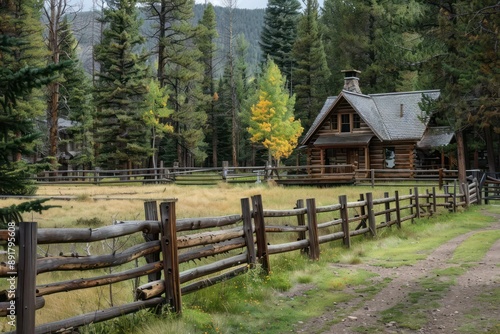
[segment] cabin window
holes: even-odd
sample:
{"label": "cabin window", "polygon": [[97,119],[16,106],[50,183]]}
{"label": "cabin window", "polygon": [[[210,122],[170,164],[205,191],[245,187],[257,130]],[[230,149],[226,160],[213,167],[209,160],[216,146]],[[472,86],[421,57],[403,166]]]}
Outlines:
{"label": "cabin window", "polygon": [[361,126],[361,119],[359,115],[357,114],[353,114],[353,129],[359,129]]}
{"label": "cabin window", "polygon": [[341,114],[341,132],[351,132],[350,117],[350,115],[348,114]]}
{"label": "cabin window", "polygon": [[395,147],[387,147],[384,149],[385,153],[385,168],[395,168]]}
{"label": "cabin window", "polygon": [[331,129],[334,130],[338,130],[338,119],[337,115],[333,115],[331,118]]}

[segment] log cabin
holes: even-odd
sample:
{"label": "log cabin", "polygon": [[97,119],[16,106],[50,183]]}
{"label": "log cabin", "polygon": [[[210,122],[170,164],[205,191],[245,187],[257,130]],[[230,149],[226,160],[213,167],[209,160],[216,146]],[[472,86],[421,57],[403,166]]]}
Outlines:
{"label": "log cabin", "polygon": [[[433,127],[420,107],[420,103],[425,95],[428,99],[437,99],[440,94],[439,90],[433,90],[376,94],[363,94],[360,89],[357,70],[345,71],[345,85],[339,95],[327,98],[322,109],[301,142],[301,148],[306,150],[309,176],[324,179],[343,181],[355,180],[356,176],[366,177],[369,169],[378,170],[376,177],[394,177],[396,173],[400,177],[412,177],[410,170],[425,168],[445,168],[448,162],[442,150],[436,149],[449,144],[453,138],[453,133],[448,127]],[[432,167],[429,162],[433,162]]]}

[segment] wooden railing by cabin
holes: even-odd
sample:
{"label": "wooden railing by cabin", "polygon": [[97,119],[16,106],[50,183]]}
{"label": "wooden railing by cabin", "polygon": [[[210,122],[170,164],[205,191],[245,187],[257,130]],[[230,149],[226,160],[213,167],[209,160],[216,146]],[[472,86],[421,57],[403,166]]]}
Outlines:
{"label": "wooden railing by cabin", "polygon": [[[355,201],[349,202],[346,196],[339,196],[336,204],[317,206],[314,198],[297,200],[293,209],[285,210],[264,209],[260,195],[241,199],[241,213],[216,217],[176,219],[176,199],[168,200],[157,206],[156,202],[145,202],[145,221],[119,221],[111,226],[95,228],[38,228],[35,221],[9,225],[9,229],[0,231],[0,241],[7,242],[7,257],[0,267],[0,276],[8,281],[8,286],[0,295],[0,315],[6,317],[8,322],[17,333],[49,333],[107,320],[146,308],[158,308],[165,306],[178,313],[182,313],[182,296],[246,272],[259,264],[267,275],[271,272],[269,255],[301,250],[313,260],[320,259],[320,244],[340,240],[347,248],[351,245],[353,237],[366,234],[376,236],[378,229],[395,225],[400,229],[404,222],[435,214],[440,207],[455,212],[458,207],[480,202],[478,181],[455,187],[445,193],[437,193],[435,187],[422,193],[416,188],[411,189],[408,194],[388,193],[382,198],[374,199],[371,193],[362,194]],[[35,326],[35,310],[45,308],[45,296],[82,289],[93,289],[130,280],[134,280],[135,292],[127,303],[56,321]],[[69,278],[65,280],[40,283],[37,278],[41,273],[62,272],[87,272],[86,278]],[[121,237],[128,241],[104,254],[92,254],[92,249],[102,248],[102,243],[115,245]],[[275,233],[288,234],[288,238],[274,238]],[[193,261],[205,258],[213,259],[196,265]],[[116,268],[104,275],[98,270]],[[140,284],[141,277],[148,280],[146,284]]]}

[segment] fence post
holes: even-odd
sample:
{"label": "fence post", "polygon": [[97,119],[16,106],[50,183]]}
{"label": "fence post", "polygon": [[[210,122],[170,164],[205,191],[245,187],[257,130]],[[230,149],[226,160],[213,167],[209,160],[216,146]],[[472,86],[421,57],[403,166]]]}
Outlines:
{"label": "fence post", "polygon": [[[158,216],[157,201],[149,201],[145,202],[144,201],[145,219],[150,220],[157,221],[159,220]],[[156,253],[148,254],[144,256],[147,263],[152,263],[160,261],[160,252]],[[146,242],[152,241],[159,240],[159,233],[143,233],[143,237]],[[148,282],[156,281],[161,279],[161,271],[159,271],[154,273],[148,274]]]}
{"label": "fence post", "polygon": [[420,218],[420,205],[419,194],[418,187],[414,187],[415,206],[416,210],[416,218]]}
{"label": "fence post", "polygon": [[311,198],[306,200],[307,211],[308,223],[309,245],[309,258],[312,260],[318,260],[320,255],[318,233],[317,220],[315,199]]}
{"label": "fence post", "polygon": [[247,262],[252,269],[255,267],[256,259],[255,245],[253,235],[252,215],[250,205],[249,198],[242,198],[241,201],[242,215],[244,234],[245,241],[247,248]]}
{"label": "fence post", "polygon": [[374,188],[375,184],[375,170],[373,169],[370,170],[371,178],[371,187]]}
{"label": "fence post", "polygon": [[[411,221],[413,224],[414,220],[414,207],[413,202],[414,202],[412,197],[411,196],[409,200],[410,204],[410,215],[412,216]],[[413,193],[412,189],[409,189],[409,194],[412,195],[413,195]]]}
{"label": "fence post", "polygon": [[430,196],[429,190],[427,189],[426,188],[426,192],[425,207],[427,208],[429,215],[432,215],[432,209],[429,198]]}
{"label": "fence post", "polygon": [[95,167],[94,172],[94,182],[97,184],[101,183],[100,182],[100,175],[99,173],[100,169],[99,167]]}
{"label": "fence post", "polygon": [[456,212],[457,211],[456,207],[457,209],[457,180],[454,180],[454,185],[453,202],[453,212]]}
{"label": "fence post", "polygon": [[229,163],[228,161],[223,161],[222,164],[222,175],[223,181],[227,182],[227,177],[228,173]]}
{"label": "fence post", "polygon": [[19,248],[18,285],[16,289],[16,333],[35,333],[36,290],[36,286],[37,236],[37,222],[21,222],[19,225]]}
{"label": "fence post", "polygon": [[[367,227],[366,222],[366,218],[361,218],[361,220],[357,227],[356,226],[356,230],[358,230],[361,228],[365,228]],[[360,207],[360,216],[362,217],[366,216],[366,214],[365,205]],[[365,201],[364,195],[360,193],[359,197],[360,197],[358,201],[363,202],[361,201]]]}
{"label": "fence post", "polygon": [[[305,214],[300,214],[297,216],[297,220],[298,226],[305,226]],[[296,204],[296,208],[299,209],[304,208],[304,200],[300,199],[301,200],[297,200]],[[304,240],[306,239],[306,235],[305,231],[300,231],[298,234],[298,240]],[[307,248],[303,248],[305,249],[301,249],[301,252],[307,254],[309,253],[309,249]]]}
{"label": "fence post", "polygon": [[401,228],[401,216],[400,207],[399,192],[397,191],[395,191],[395,201],[396,215],[396,219],[397,227],[400,228]]}
{"label": "fence post", "polygon": [[469,190],[468,183],[462,183],[462,187],[465,198],[465,203],[467,209],[470,205],[470,195]]}
{"label": "fence post", "polygon": [[475,178],[473,182],[475,183],[476,192],[477,204],[480,205],[482,204],[482,200],[481,196],[482,196],[480,187],[479,182],[477,178]]}
{"label": "fence post", "polygon": [[433,208],[433,213],[436,213],[437,211],[437,207],[436,190],[434,186],[432,189],[432,194],[433,200],[432,204]]}
{"label": "fence post", "polygon": [[344,233],[343,242],[343,244],[349,248],[351,245],[350,240],[349,221],[347,203],[347,197],[346,195],[342,195],[340,196],[339,197],[339,202],[341,206],[340,211],[342,222],[342,229]]}
{"label": "fence post", "polygon": [[[385,214],[385,218],[387,224],[388,223],[391,221],[391,213],[386,211],[388,211],[390,210],[390,204],[391,203],[388,202],[384,203],[384,207],[386,212]],[[389,198],[389,194],[388,192],[384,192],[384,198]]]}
{"label": "fence post", "polygon": [[366,202],[368,214],[368,225],[371,233],[374,238],[377,234],[375,217],[373,209],[373,194],[371,193],[366,193]]}
{"label": "fence post", "polygon": [[443,185],[444,170],[445,169],[441,168],[439,170],[439,182],[438,180],[439,189],[442,189]]}
{"label": "fence post", "polygon": [[173,168],[172,179],[175,183],[176,179],[176,177],[179,171],[179,162],[174,162],[173,165],[172,170]]}
{"label": "fence post", "polygon": [[263,270],[268,274],[270,273],[270,267],[266,236],[265,225],[261,195],[252,195],[253,212],[253,216],[254,220],[256,237],[257,241],[257,257],[262,266]]}
{"label": "fence post", "polygon": [[176,200],[160,203],[161,227],[161,246],[163,258],[163,266],[165,285],[165,295],[167,303],[173,312],[180,314],[182,311],[181,294],[178,257],[176,227],[176,215],[175,204]]}

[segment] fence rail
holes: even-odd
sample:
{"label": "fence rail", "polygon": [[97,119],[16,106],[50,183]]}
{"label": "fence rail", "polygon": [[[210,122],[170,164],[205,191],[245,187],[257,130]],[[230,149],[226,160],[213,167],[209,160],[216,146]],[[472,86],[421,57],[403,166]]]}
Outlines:
{"label": "fence rail", "polygon": [[[266,275],[271,272],[269,256],[292,251],[301,251],[314,261],[320,258],[320,244],[339,240],[346,247],[350,247],[353,238],[362,235],[376,236],[378,229],[395,225],[400,229],[403,222],[432,215],[441,207],[455,212],[458,207],[480,202],[479,185],[476,181],[459,186],[456,182],[443,193],[437,193],[435,187],[422,193],[413,187],[408,194],[386,193],[383,198],[374,199],[372,193],[361,194],[357,200],[349,202],[346,196],[339,196],[338,203],[318,207],[314,198],[297,200],[294,208],[286,210],[264,209],[260,195],[241,199],[241,213],[217,217],[176,219],[176,200],[161,203],[158,207],[156,202],[145,202],[145,221],[121,221],[111,226],[92,229],[76,228],[37,228],[37,223],[22,223],[17,227],[9,226],[9,230],[0,232],[0,241],[8,241],[13,234],[18,245],[19,258],[17,263],[7,261],[0,265],[0,277],[9,278],[16,275],[19,283],[15,292],[16,299],[9,291],[0,292],[0,316],[16,317],[18,333],[48,333],[106,320],[143,309],[167,307],[178,313],[182,312],[182,296],[242,274],[260,264]],[[136,289],[128,303],[58,321],[35,326],[35,310],[46,307],[44,296],[69,291],[107,286],[134,279]],[[40,284],[36,282],[39,274],[60,271],[86,271],[88,277]],[[118,252],[115,248],[109,253],[92,255],[89,244],[118,240],[125,238],[135,241]],[[57,256],[47,251],[67,246],[80,243],[86,247],[87,254],[61,251]],[[96,268],[118,268],[105,275],[96,275]],[[35,253],[44,245],[50,246],[42,256]],[[205,258],[212,259],[196,264],[191,263]],[[139,278],[147,280],[146,284],[140,284]]]}
{"label": "fence rail", "polygon": [[[38,184],[91,184],[136,183],[173,183],[187,185],[196,185],[215,184],[219,182],[236,183],[258,183],[271,179],[284,184],[319,184],[327,182],[341,182],[373,185],[384,182],[412,181],[416,183],[422,183],[426,182],[441,187],[445,184],[452,183],[457,177],[458,171],[445,169],[425,170],[390,169],[355,169],[353,165],[292,166],[273,167],[268,165],[244,167],[230,167],[224,163],[225,167],[205,168],[180,167],[176,165],[169,168],[161,166],[157,168],[127,169],[119,170],[79,170],[45,171],[30,178]],[[481,181],[482,173],[478,170],[469,170],[470,179],[476,178]],[[330,171],[319,174],[310,174],[313,170]]]}

